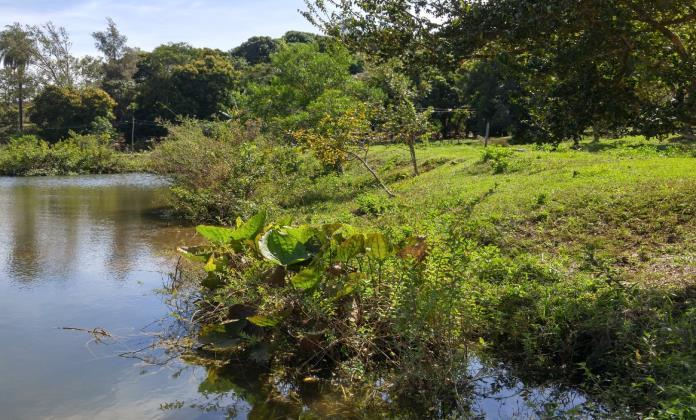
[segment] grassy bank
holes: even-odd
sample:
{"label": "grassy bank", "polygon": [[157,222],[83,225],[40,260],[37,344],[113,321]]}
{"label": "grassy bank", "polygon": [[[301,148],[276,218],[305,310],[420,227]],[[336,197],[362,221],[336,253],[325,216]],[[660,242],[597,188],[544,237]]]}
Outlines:
{"label": "grassy bank", "polygon": [[[257,263],[240,265],[209,261],[202,301],[232,309],[223,313],[203,311],[202,332],[234,338],[236,350],[256,358],[262,343],[265,356],[257,359],[274,367],[307,366],[308,359],[344,378],[369,382],[378,371],[393,401],[416,402],[422,410],[463,410],[452,391],[462,389],[451,372],[470,348],[516,367],[523,377],[542,382],[554,380],[579,386],[613,412],[669,418],[695,415],[696,397],[693,380],[696,357],[696,162],[692,145],[675,141],[662,143],[625,139],[583,144],[584,150],[538,148],[534,145],[484,149],[480,144],[431,144],[417,149],[422,175],[412,177],[408,150],[397,147],[374,147],[367,158],[398,196],[390,200],[359,164],[349,163],[344,174],[322,173],[301,156],[294,172],[260,174],[244,200],[249,213],[265,207],[269,212],[281,236],[295,234],[281,230],[290,216],[312,234],[322,246],[311,262],[277,273],[274,262],[258,252],[260,245],[216,245],[203,253],[235,262],[241,253]],[[374,231],[383,233],[393,252],[378,257],[373,254]],[[267,315],[235,328],[222,327],[238,321],[244,308]],[[321,268],[311,276],[302,270],[307,265]],[[225,221],[224,213],[217,213],[216,221]],[[337,221],[354,227],[336,228]]]}
{"label": "grassy bank", "polygon": [[6,145],[0,145],[0,176],[42,176],[123,173],[147,171],[149,164],[148,154],[129,154],[118,152],[112,148],[109,139],[94,135],[74,135],[55,144],[50,144],[34,136],[25,136],[12,139]]}

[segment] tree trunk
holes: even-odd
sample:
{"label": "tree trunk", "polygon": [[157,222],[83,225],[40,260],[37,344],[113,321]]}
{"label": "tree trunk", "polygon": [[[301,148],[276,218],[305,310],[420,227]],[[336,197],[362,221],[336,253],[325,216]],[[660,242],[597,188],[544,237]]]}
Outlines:
{"label": "tree trunk", "polygon": [[487,121],[486,123],[485,136],[484,143],[484,147],[488,147],[490,132],[490,121]]}
{"label": "tree trunk", "polygon": [[414,175],[417,176],[421,173],[419,173],[415,148],[415,138],[411,137],[408,144],[411,157],[412,166],[413,166]]}
{"label": "tree trunk", "polygon": [[600,141],[600,134],[596,125],[597,124],[593,125],[593,142],[595,143],[599,143]]}
{"label": "tree trunk", "polygon": [[23,126],[24,118],[24,108],[23,87],[23,83],[22,76],[20,76],[18,88],[18,109],[19,119],[18,124],[19,132],[23,134],[24,124]]}

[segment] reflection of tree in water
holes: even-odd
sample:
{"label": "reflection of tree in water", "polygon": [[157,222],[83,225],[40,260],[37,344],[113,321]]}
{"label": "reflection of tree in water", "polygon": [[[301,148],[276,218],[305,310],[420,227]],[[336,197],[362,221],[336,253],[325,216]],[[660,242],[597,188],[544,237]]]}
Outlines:
{"label": "reflection of tree in water", "polygon": [[[459,390],[457,403],[442,402],[428,407],[414,405],[414,400],[407,395],[390,395],[392,389],[367,386],[363,389],[337,386],[328,380],[311,379],[293,376],[291,366],[285,371],[271,370],[268,365],[244,358],[200,350],[202,346],[193,337],[196,328],[187,322],[194,307],[183,305],[178,308],[181,315],[161,337],[161,341],[139,357],[153,366],[176,365],[174,377],[203,368],[207,374],[198,387],[199,397],[188,401],[172,401],[161,404],[164,410],[195,410],[207,413],[214,412],[232,418],[239,417],[252,419],[313,417],[322,418],[447,418],[453,417],[476,418],[592,418],[604,412],[579,391],[553,383],[549,384],[522,381],[503,365],[489,366],[473,356],[456,374],[468,385]],[[180,301],[188,299],[179,295],[175,300]],[[375,399],[377,388],[381,394]]]}
{"label": "reflection of tree in water", "polygon": [[166,239],[160,239],[157,244],[149,244],[150,235],[158,233],[161,222],[149,217],[162,198],[157,194],[158,185],[121,185],[117,182],[97,186],[81,184],[97,177],[87,179],[79,178],[69,183],[40,179],[23,180],[0,191],[0,196],[6,209],[0,228],[5,232],[2,248],[7,247],[6,251],[9,273],[22,283],[71,278],[67,273],[79,271],[99,271],[119,280],[125,280],[130,272],[140,267],[142,256],[151,255],[155,247],[165,243]]}
{"label": "reflection of tree in water", "polygon": [[10,189],[11,193],[6,199],[11,208],[6,221],[11,227],[12,235],[8,240],[11,246],[8,258],[9,271],[17,277],[20,282],[29,282],[34,276],[40,256],[37,247],[36,216],[37,206],[30,188],[18,187]]}

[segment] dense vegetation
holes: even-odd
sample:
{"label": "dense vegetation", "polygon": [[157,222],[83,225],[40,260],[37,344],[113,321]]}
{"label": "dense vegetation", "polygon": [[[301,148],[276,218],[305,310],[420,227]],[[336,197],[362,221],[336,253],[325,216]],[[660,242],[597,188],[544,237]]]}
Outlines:
{"label": "dense vegetation", "polygon": [[27,135],[11,139],[6,145],[0,145],[0,175],[7,176],[66,175],[89,174],[102,174],[145,171],[148,165],[147,157],[143,155],[127,155],[116,152],[111,146],[109,136],[71,134],[71,136],[54,144],[50,144],[32,135]]}
{"label": "dense vegetation", "polygon": [[[225,206],[242,205],[226,219],[217,213],[211,220],[234,226],[230,228],[199,227],[199,231],[212,244],[187,249],[185,255],[194,260],[181,281],[194,279],[204,287],[193,295],[204,300],[189,308],[202,348],[196,354],[204,359],[233,360],[243,357],[270,368],[269,383],[302,383],[302,378],[328,378],[361,396],[356,401],[375,411],[396,409],[357,385],[378,382],[394,401],[426,415],[430,409],[467,412],[467,376],[457,376],[471,351],[513,364],[526,380],[545,382],[552,379],[582,387],[615,415],[687,416],[693,414],[694,391],[692,382],[694,302],[695,168],[693,144],[675,139],[657,145],[639,138],[581,142],[582,150],[534,146],[522,148],[440,143],[418,146],[420,176],[413,177],[409,150],[380,145],[371,149],[370,160],[396,197],[390,198],[358,159],[347,162],[342,175],[324,172],[313,155],[283,153],[284,159],[261,159],[263,143],[253,143],[255,176],[242,196],[232,178],[227,181]],[[219,149],[209,144],[199,152],[186,154],[190,168],[204,168],[205,151]],[[205,211],[192,211],[195,203],[177,199],[186,215],[203,215]],[[198,179],[203,190],[208,176],[188,173],[186,180]],[[212,383],[219,368],[209,361]],[[277,177],[288,180],[278,190]],[[214,161],[208,169],[222,165]]]}
{"label": "dense vegetation", "polygon": [[[324,381],[341,388],[348,403],[381,411],[405,406],[422,417],[469,413],[466,366],[473,351],[484,358],[503,361],[528,379],[576,385],[598,401],[593,414],[678,418],[696,416],[695,353],[696,164],[694,144],[696,15],[691,1],[348,1],[309,1],[307,14],[328,36],[289,32],[280,39],[255,37],[228,52],[168,43],[148,52],[129,47],[113,21],[93,38],[104,57],[76,59],[69,54],[69,42],[65,31],[50,24],[41,27],[9,26],[0,36],[0,53],[5,67],[0,86],[1,174],[14,175],[110,172],[146,168],[172,178],[172,207],[179,216],[195,223],[206,244],[181,250],[191,262],[177,270],[174,293],[180,320],[190,320],[185,355],[209,366],[211,387],[220,368],[240,359],[267,368],[269,385]],[[127,156],[114,150],[146,148],[149,154]]]}

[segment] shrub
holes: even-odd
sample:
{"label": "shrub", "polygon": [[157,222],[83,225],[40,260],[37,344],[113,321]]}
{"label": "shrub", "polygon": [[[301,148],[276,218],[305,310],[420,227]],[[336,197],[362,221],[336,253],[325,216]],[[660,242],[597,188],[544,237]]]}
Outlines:
{"label": "shrub", "polygon": [[0,148],[0,173],[3,175],[15,176],[20,175],[31,175],[43,167],[49,152],[49,145],[45,141],[41,140],[34,136],[23,136],[17,138],[11,139],[8,144]]}
{"label": "shrub", "polygon": [[511,159],[514,153],[510,149],[503,147],[488,147],[482,153],[481,158],[481,162],[490,164],[493,169],[495,174],[500,174],[506,172],[509,168],[511,163]]}
{"label": "shrub", "polygon": [[356,199],[358,206],[355,214],[359,215],[378,216],[383,214],[394,207],[393,202],[389,200],[389,198],[379,194],[373,193],[368,193],[360,196]]}
{"label": "shrub", "polygon": [[153,150],[151,157],[152,171],[170,176],[173,182],[173,196],[172,205],[175,211],[188,220],[199,222],[212,222],[228,225],[234,222],[238,215],[249,216],[258,212],[261,207],[281,205],[301,185],[312,187],[307,175],[313,171],[312,165],[305,166],[304,157],[293,147],[273,144],[260,135],[259,127],[253,122],[242,125],[224,122],[204,122],[186,119],[182,124],[168,126],[169,136]]}
{"label": "shrub", "polygon": [[0,174],[12,176],[55,175],[122,172],[123,167],[111,145],[110,139],[106,136],[90,135],[80,135],[72,133],[67,139],[52,145],[34,136],[25,136],[13,139],[5,146],[0,148]]}

